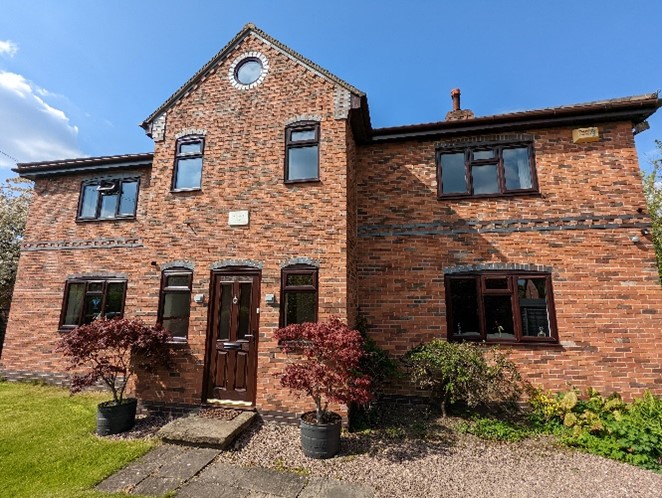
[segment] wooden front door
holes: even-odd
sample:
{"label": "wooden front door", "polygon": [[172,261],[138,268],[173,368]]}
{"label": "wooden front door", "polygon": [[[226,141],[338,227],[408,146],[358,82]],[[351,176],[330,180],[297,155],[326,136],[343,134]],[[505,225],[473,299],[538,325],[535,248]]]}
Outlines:
{"label": "wooden front door", "polygon": [[260,290],[260,270],[242,270],[236,269],[212,272],[212,289],[210,299],[210,315],[207,347],[206,399],[240,401],[255,404],[257,346]]}

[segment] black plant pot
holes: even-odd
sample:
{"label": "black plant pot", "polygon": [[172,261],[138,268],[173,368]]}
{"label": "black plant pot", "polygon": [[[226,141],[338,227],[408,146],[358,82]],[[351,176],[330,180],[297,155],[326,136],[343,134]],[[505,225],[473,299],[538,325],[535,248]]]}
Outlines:
{"label": "black plant pot", "polygon": [[309,457],[319,459],[325,459],[333,457],[339,450],[342,418],[333,412],[333,418],[332,422],[319,424],[308,422],[304,419],[311,414],[314,419],[315,412],[309,412],[302,415],[300,425],[301,439],[301,443],[304,454]]}
{"label": "black plant pot", "polygon": [[102,436],[120,433],[129,430],[134,426],[137,406],[137,399],[133,398],[129,398],[124,400],[121,404],[115,404],[113,401],[100,403],[97,411],[97,434]]}

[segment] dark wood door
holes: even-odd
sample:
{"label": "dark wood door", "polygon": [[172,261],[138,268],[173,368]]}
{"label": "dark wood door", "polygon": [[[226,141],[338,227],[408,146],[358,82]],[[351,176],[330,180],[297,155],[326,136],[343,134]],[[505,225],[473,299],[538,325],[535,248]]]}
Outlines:
{"label": "dark wood door", "polygon": [[212,290],[210,302],[210,316],[208,338],[206,399],[241,401],[253,404],[255,400],[257,345],[260,292],[260,271],[226,271],[214,272],[212,276]]}

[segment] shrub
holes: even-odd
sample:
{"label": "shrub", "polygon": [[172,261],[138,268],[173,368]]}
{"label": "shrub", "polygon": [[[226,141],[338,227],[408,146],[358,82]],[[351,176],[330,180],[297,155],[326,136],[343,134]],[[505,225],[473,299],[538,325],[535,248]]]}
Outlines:
{"label": "shrub", "polygon": [[86,373],[77,373],[72,376],[71,390],[74,394],[101,381],[109,387],[113,395],[113,402],[121,405],[129,378],[138,370],[153,371],[160,366],[170,367],[170,350],[167,343],[170,338],[169,333],[160,326],[148,326],[138,319],[122,319],[118,318],[108,319],[104,317],[96,320],[89,324],[80,326],[63,336],[60,340],[57,348],[69,361],[68,370],[86,369]]}
{"label": "shrub", "polygon": [[371,381],[371,389],[375,398],[379,395],[385,384],[399,377],[401,373],[398,362],[397,362],[371,338],[367,334],[368,325],[365,315],[359,313],[356,322],[356,328],[360,333],[363,339],[363,349],[364,353],[361,358],[359,364],[359,370],[370,377]]}
{"label": "shrub", "polygon": [[605,398],[595,390],[589,389],[585,398],[581,398],[577,390],[573,389],[569,392],[552,395],[539,390],[534,391],[530,397],[532,411],[531,416],[532,423],[543,430],[559,435],[562,442],[570,446],[581,448],[592,453],[629,463],[653,470],[662,470],[662,399],[646,392],[643,397],[627,404],[615,393]]}
{"label": "shrub", "polygon": [[463,400],[470,406],[513,403],[519,399],[520,391],[520,377],[514,363],[508,359],[506,355],[494,348],[486,349],[472,343],[452,343],[439,339],[435,339],[429,343],[420,345],[407,353],[405,359],[409,366],[412,381],[420,387],[431,390],[434,397],[440,400],[442,415],[446,417],[448,405]]}
{"label": "shrub", "polygon": [[491,418],[478,418],[470,422],[462,422],[458,427],[458,432],[472,434],[482,439],[501,441],[517,442],[527,438],[531,435],[531,431],[527,429],[513,424],[509,422]]}
{"label": "shrub", "polygon": [[327,410],[329,401],[347,404],[351,403],[364,404],[370,401],[372,394],[370,390],[371,381],[368,375],[359,372],[358,367],[363,354],[363,339],[358,331],[350,329],[336,317],[324,322],[293,324],[275,331],[275,337],[286,354],[293,354],[291,363],[286,366],[280,380],[282,386],[305,394],[311,397],[315,403],[317,423],[323,423],[332,419],[332,414]]}

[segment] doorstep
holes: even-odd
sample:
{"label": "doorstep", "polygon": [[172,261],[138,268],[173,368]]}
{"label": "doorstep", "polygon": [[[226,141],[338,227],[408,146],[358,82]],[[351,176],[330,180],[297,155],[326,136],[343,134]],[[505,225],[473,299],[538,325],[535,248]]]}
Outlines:
{"label": "doorstep", "polygon": [[157,434],[164,442],[181,445],[202,447],[204,448],[225,449],[235,440],[238,435],[248,428],[257,417],[257,413],[250,411],[244,411],[230,420],[224,420],[213,418],[204,418],[195,414],[173,420],[159,430]]}

